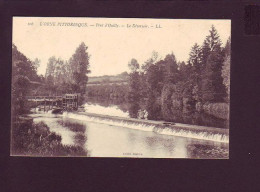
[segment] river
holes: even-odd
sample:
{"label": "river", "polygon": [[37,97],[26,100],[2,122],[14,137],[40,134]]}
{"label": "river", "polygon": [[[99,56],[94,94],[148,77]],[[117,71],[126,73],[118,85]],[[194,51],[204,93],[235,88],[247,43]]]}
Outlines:
{"label": "river", "polygon": [[[147,129],[134,129],[130,126],[125,126],[118,124],[107,124],[101,121],[92,121],[87,118],[71,118],[71,116],[65,114],[61,115],[56,115],[49,113],[39,112],[31,115],[36,123],[41,121],[47,124],[51,131],[54,132],[62,137],[62,144],[67,145],[76,145],[80,146],[87,152],[89,157],[122,157],[145,158],[224,158],[228,158],[229,154],[229,146],[228,142],[222,142],[210,141],[202,139],[197,139],[164,134],[159,134]],[[129,114],[127,110],[123,110],[116,105],[110,105],[104,106],[97,103],[88,102],[84,106],[86,111],[90,113],[97,113],[105,115],[110,115],[129,118]],[[140,125],[134,124],[136,128]]]}

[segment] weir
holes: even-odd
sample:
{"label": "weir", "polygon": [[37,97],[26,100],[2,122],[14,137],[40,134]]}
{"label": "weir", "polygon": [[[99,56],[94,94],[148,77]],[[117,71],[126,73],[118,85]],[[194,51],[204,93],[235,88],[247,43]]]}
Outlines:
{"label": "weir", "polygon": [[98,114],[83,112],[64,112],[63,115],[65,117],[85,121],[99,123],[123,127],[140,130],[145,131],[152,131],[158,134],[170,135],[190,138],[204,140],[214,141],[218,142],[229,143],[229,130],[225,129],[210,127],[191,125],[176,123],[173,125],[165,125],[163,121],[158,121],[148,120],[129,118],[119,117],[106,115]]}

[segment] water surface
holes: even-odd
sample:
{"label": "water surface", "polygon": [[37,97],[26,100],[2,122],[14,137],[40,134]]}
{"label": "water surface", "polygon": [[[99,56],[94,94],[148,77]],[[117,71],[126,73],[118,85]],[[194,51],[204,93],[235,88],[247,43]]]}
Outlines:
{"label": "water surface", "polygon": [[[134,102],[128,102],[122,99],[110,99],[95,97],[89,97],[85,98],[86,102],[83,106],[84,106],[86,111],[92,113],[122,117],[126,117],[142,119],[147,119],[148,114],[151,113],[147,108],[145,101],[138,102],[132,101]],[[222,128],[229,128],[229,121],[212,116],[205,113],[199,113],[193,110],[189,110],[187,109],[183,110],[179,110],[175,109],[173,115],[172,113],[171,118],[166,121],[171,121],[176,123],[180,123],[194,125],[213,127]],[[160,119],[163,120],[165,119]]]}
{"label": "water surface", "polygon": [[228,143],[216,142],[196,139],[192,139],[187,137],[179,137],[171,135],[163,135],[148,131],[137,130],[119,126],[109,125],[101,123],[85,121],[84,119],[80,120],[71,119],[63,115],[53,115],[49,113],[43,113],[33,114],[34,122],[44,122],[49,126],[51,131],[56,133],[62,137],[62,144],[67,145],[78,145],[85,149],[90,157],[124,157],[147,158],[228,158]]}

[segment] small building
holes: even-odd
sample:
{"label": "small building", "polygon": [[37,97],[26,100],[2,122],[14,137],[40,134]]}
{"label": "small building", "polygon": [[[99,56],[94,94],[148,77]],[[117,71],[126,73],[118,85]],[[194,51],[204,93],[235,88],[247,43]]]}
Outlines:
{"label": "small building", "polygon": [[77,110],[78,108],[78,94],[65,94],[62,99],[62,102],[63,110],[69,111],[73,110]]}

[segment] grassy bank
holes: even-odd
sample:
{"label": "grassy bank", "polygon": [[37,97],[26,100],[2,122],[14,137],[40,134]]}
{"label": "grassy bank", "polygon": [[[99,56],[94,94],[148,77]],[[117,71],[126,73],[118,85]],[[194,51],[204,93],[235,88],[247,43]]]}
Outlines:
{"label": "grassy bank", "polygon": [[62,145],[61,141],[62,137],[50,131],[49,127],[45,124],[41,122],[42,123],[33,123],[33,120],[30,118],[24,118],[20,117],[17,121],[13,123],[12,129],[12,133],[11,140],[12,138],[11,153],[13,155],[38,156],[87,156],[87,152],[80,146],[68,146]]}

